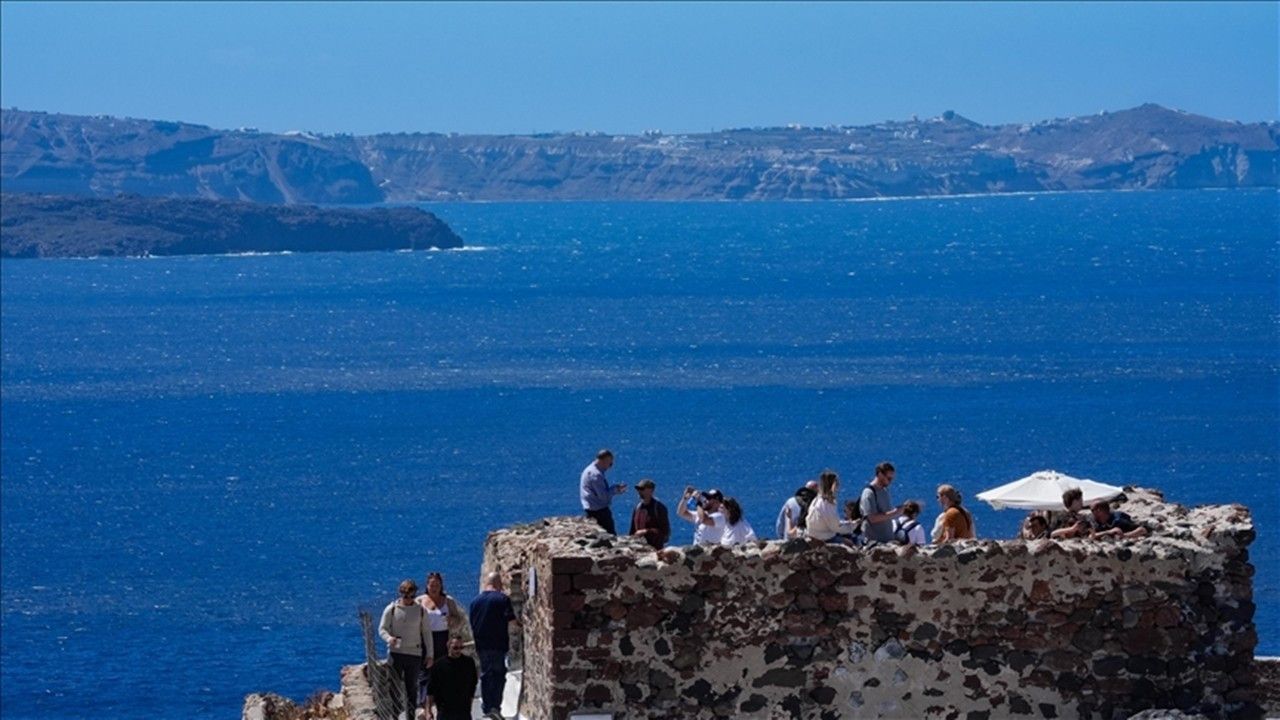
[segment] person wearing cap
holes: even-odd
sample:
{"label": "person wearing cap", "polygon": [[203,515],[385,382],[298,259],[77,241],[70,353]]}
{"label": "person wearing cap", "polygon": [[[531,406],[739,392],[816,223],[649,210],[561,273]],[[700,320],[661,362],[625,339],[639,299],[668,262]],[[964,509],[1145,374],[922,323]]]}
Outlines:
{"label": "person wearing cap", "polygon": [[689,501],[695,498],[696,490],[692,487],[687,487],[677,509],[677,514],[682,518],[694,524],[694,543],[698,545],[721,545],[728,522],[722,507],[723,495],[720,491],[713,489],[701,494],[701,500],[696,503],[696,515],[689,508]]}
{"label": "person wearing cap", "polygon": [[628,487],[624,484],[610,484],[604,475],[614,464],[614,455],[609,449],[602,449],[596,454],[596,459],[583,470],[580,477],[580,499],[585,515],[595,520],[606,531],[611,534],[616,534],[615,524],[611,508],[612,496],[624,493]]}
{"label": "person wearing cap", "polygon": [[655,549],[662,549],[669,540],[671,532],[668,511],[665,505],[654,498],[656,484],[652,479],[644,478],[635,485],[640,500],[632,512],[629,534],[640,536]]}
{"label": "person wearing cap", "polygon": [[818,482],[811,480],[795,491],[794,495],[785,502],[780,511],[775,523],[775,531],[779,539],[788,539],[800,536],[806,525],[805,517],[809,506],[818,493]]}

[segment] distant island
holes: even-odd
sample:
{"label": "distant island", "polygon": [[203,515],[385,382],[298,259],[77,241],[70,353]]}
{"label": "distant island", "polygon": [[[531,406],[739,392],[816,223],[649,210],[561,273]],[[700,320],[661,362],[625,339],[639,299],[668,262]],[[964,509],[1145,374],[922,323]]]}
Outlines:
{"label": "distant island", "polygon": [[1280,186],[1280,123],[1242,123],[1218,120],[1148,104],[1128,110],[1022,124],[985,126],[950,111],[934,118],[891,121],[865,126],[743,128],[704,133],[480,135],[406,133],[365,136],[223,130],[185,123],[9,110],[0,111],[0,182],[7,191],[113,196],[121,192],[152,196],[203,197],[275,203],[361,204],[428,201],[699,200],[812,200],[1029,191],[1265,187]]}
{"label": "distant island", "polygon": [[123,196],[104,198],[6,193],[0,195],[0,256],[7,258],[137,256],[271,252],[402,250],[462,247],[463,241],[443,222],[431,213],[408,207],[364,209],[324,208],[196,199]]}

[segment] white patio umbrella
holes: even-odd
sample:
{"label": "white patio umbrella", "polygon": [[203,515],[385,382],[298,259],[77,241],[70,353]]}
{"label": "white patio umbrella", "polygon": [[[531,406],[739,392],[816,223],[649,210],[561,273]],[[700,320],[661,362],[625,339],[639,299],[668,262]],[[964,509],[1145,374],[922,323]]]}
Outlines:
{"label": "white patio umbrella", "polygon": [[1051,470],[1042,470],[1016,481],[980,493],[976,496],[998,510],[1009,508],[1031,510],[1063,510],[1062,495],[1067,489],[1078,488],[1083,492],[1083,502],[1086,507],[1095,501],[1112,499],[1123,493],[1121,488],[1086,479],[1079,479]]}

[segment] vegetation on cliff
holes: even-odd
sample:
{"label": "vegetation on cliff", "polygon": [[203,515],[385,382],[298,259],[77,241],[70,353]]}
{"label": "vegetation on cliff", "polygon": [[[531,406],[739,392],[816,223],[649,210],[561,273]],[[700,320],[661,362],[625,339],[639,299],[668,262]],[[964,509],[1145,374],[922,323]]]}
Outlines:
{"label": "vegetation on cliff", "polygon": [[6,193],[0,196],[0,257],[63,257],[130,256],[278,252],[389,250],[461,247],[463,241],[436,215],[414,208],[344,209],[272,205],[243,202],[127,196],[99,198]]}

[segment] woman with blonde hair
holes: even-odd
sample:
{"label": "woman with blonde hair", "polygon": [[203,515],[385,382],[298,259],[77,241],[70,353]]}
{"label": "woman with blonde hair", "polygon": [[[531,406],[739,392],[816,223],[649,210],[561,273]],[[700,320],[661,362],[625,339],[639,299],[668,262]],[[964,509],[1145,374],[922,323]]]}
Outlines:
{"label": "woman with blonde hair", "polygon": [[824,470],[819,479],[819,493],[810,505],[806,519],[807,531],[809,537],[830,543],[843,544],[852,544],[852,538],[855,530],[854,523],[841,519],[836,499],[839,483],[838,475],[833,470]]}
{"label": "woman with blonde hair", "polygon": [[939,542],[951,542],[957,540],[972,539],[976,537],[972,515],[962,507],[962,498],[960,492],[954,487],[948,484],[938,486],[937,495],[939,503],[943,509],[935,526],[935,540]]}

